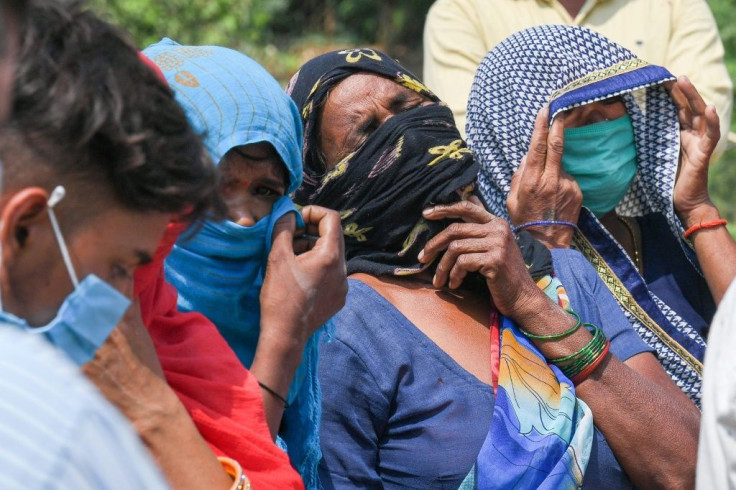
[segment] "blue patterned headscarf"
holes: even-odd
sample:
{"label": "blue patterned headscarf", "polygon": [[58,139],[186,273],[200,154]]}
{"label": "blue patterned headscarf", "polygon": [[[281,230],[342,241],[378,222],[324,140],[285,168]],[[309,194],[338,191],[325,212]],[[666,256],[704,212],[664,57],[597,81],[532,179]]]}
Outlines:
{"label": "blue patterned headscarf", "polygon": [[[512,177],[529,146],[537,113],[544,105],[549,104],[551,121],[560,111],[616,96],[622,97],[634,128],[637,157],[637,173],[630,189],[616,208],[618,215],[635,217],[660,212],[669,224],[671,232],[679,239],[683,227],[675,213],[672,200],[680,150],[679,125],[676,108],[662,83],[676,78],[664,68],[640,60],[630,51],[585,27],[550,25],[526,29],[511,36],[491,50],[482,61],[476,73],[469,98],[466,129],[469,144],[481,166],[478,182],[479,193],[492,213],[509,219],[506,204]],[[700,398],[702,363],[705,344],[697,331],[649,290],[633,264],[620,246],[589,211],[583,207],[575,243],[591,262],[609,287],[640,336],[654,349],[664,368],[697,405]],[[686,256],[695,264],[692,250],[681,241]]]}
{"label": "blue patterned headscarf", "polygon": [[[203,135],[205,145],[217,165],[232,147],[261,142],[271,143],[283,162],[289,175],[288,194],[297,189],[302,182],[302,124],[296,106],[267,71],[252,59],[234,50],[213,46],[182,46],[168,38],[143,50],[161,69],[193,127]],[[198,311],[213,321],[243,364],[248,368],[253,360],[260,330],[260,293],[275,223],[284,214],[295,211],[293,203],[286,195],[275,203],[271,213],[249,228],[227,220],[220,222],[207,221],[194,237],[183,234],[166,261],[166,278],[179,291],[178,306],[182,311]],[[332,326],[329,322],[309,340],[287,397],[291,406],[285,412],[280,436],[296,469],[300,472],[308,488],[319,488],[316,469],[321,456],[318,434],[321,398],[317,375],[318,348],[323,331]]]}

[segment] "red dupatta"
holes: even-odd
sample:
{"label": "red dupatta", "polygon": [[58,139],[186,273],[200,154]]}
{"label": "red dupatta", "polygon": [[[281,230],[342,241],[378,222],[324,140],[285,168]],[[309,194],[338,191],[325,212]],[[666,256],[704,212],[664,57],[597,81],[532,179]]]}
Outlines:
{"label": "red dupatta", "polygon": [[167,381],[186,408],[204,439],[218,456],[226,456],[238,461],[255,489],[303,489],[303,484],[298,474],[291,466],[287,454],[274,444],[267,425],[259,386],[256,379],[240,362],[212,323],[201,314],[180,312],[177,308],[177,292],[164,278],[164,261],[185,226],[170,223],[152,262],[138,268],[135,274],[135,294],[139,299],[143,321],[152,339]]}

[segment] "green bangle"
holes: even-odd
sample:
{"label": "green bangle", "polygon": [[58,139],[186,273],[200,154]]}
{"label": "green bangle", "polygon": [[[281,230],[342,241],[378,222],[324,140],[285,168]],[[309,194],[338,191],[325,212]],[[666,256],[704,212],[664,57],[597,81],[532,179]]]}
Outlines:
{"label": "green bangle", "polygon": [[605,349],[607,340],[603,331],[595,325],[589,324],[584,325],[593,335],[592,339],[578,351],[568,356],[549,360],[549,362],[555,364],[567,377],[572,378],[581,372],[591,364],[597,360]]}
{"label": "green bangle", "polygon": [[577,362],[569,365],[561,366],[560,369],[568,378],[572,379],[596,361],[605,351],[606,342],[605,341],[601,344],[596,346],[595,351],[591,351],[589,354],[582,358]]}
{"label": "green bangle", "polygon": [[582,324],[581,316],[575,312],[571,310],[566,311],[577,319],[576,324],[568,330],[559,334],[541,335],[532,334],[523,329],[519,328],[520,332],[525,336],[531,339],[540,340],[556,340],[564,338],[568,336],[578,330]]}

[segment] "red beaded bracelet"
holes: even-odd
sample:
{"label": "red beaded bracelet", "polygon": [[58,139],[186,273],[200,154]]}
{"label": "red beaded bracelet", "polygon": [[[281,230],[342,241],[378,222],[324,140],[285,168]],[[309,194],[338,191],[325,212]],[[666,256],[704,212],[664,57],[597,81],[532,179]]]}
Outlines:
{"label": "red beaded bracelet", "polygon": [[591,375],[594,370],[598,367],[609,352],[610,345],[610,341],[607,340],[605,345],[600,355],[589,365],[582,371],[576,375],[571,379],[573,385],[577,386]]}
{"label": "red beaded bracelet", "polygon": [[704,229],[727,225],[728,221],[724,219],[720,219],[704,223],[700,223],[691,227],[686,231],[685,231],[683,235],[686,239],[690,237],[693,233],[699,230]]}

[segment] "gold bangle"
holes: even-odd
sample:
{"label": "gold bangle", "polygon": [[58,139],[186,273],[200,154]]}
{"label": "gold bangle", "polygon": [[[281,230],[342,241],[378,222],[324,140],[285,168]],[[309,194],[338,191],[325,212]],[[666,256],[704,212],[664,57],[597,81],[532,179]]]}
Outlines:
{"label": "gold bangle", "polygon": [[225,457],[217,457],[218,460],[227,474],[233,479],[233,484],[229,490],[252,490],[251,483],[243,471],[241,465],[236,460]]}

